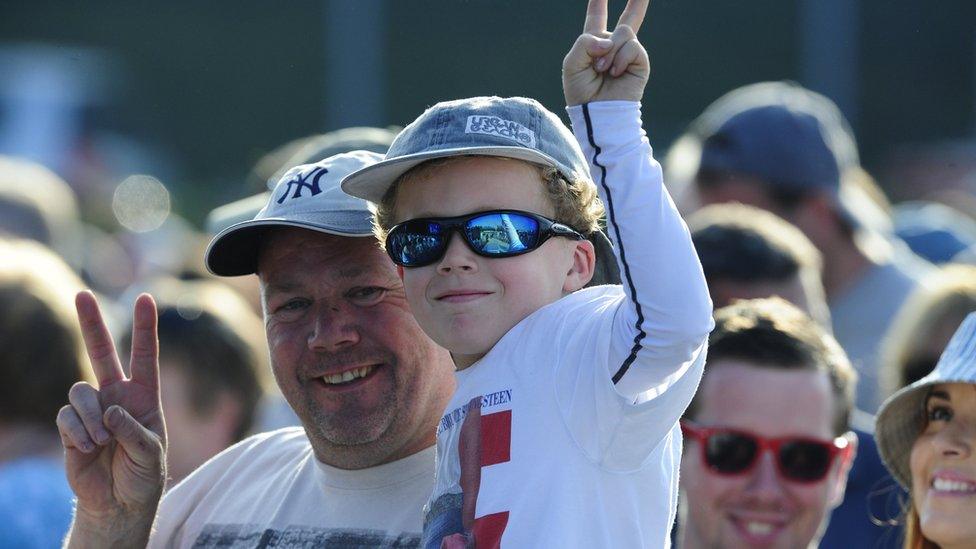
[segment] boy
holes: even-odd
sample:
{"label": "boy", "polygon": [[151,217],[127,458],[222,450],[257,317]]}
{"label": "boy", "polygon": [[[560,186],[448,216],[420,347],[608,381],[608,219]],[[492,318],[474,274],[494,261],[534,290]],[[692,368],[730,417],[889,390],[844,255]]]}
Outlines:
{"label": "boy", "polygon": [[[639,102],[648,76],[648,60],[635,36],[648,2],[630,0],[613,34],[606,29],[606,0],[590,0],[584,32],[564,60],[564,88],[571,117],[586,156],[559,119],[536,102],[522,98],[476,98],[436,104],[402,132],[383,161],[347,177],[343,190],[377,203],[376,229],[398,268],[412,309],[422,328],[454,357],[458,388],[437,429],[438,458],[434,493],[425,509],[424,546],[591,547],[665,547],[675,512],[681,439],[677,421],[693,395],[701,374],[706,336],[712,326],[707,288],[687,230],[666,193],[640,124]],[[597,180],[619,256],[623,286],[603,286],[580,291],[593,273],[594,249],[582,236],[595,228],[601,209],[587,171]]]}

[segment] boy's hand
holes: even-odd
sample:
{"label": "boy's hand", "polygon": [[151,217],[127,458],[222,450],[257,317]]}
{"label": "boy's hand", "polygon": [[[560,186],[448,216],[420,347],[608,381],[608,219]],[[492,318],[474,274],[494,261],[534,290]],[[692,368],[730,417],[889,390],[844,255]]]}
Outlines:
{"label": "boy's hand", "polygon": [[644,18],[650,0],[629,0],[612,33],[607,31],[607,0],[589,0],[583,33],[578,38],[563,61],[563,87],[567,105],[572,106],[590,102],[616,100],[640,101],[649,76],[649,62],[647,52],[635,37]]}

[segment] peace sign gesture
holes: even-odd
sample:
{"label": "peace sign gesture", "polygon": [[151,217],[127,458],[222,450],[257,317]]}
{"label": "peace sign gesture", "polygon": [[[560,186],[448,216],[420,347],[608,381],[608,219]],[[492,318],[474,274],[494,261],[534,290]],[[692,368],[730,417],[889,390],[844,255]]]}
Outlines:
{"label": "peace sign gesture", "polygon": [[583,32],[578,38],[563,61],[563,87],[567,105],[572,106],[590,102],[616,100],[640,101],[649,75],[649,62],[647,52],[639,42],[636,35],[647,11],[649,0],[628,0],[613,32],[607,31],[607,0],[589,0]]}
{"label": "peace sign gesture", "polygon": [[76,383],[69,392],[69,403],[59,411],[57,423],[65,451],[66,474],[78,501],[72,539],[80,531],[107,541],[117,535],[123,536],[127,545],[143,546],[150,529],[165,480],[165,459],[166,434],[160,400],[156,306],[151,297],[145,294],[139,296],[134,306],[130,368],[132,378],[126,378],[109,332],[100,313],[94,294],[88,291],[77,294],[76,307],[86,348],[98,383],[98,389],[85,382]]}

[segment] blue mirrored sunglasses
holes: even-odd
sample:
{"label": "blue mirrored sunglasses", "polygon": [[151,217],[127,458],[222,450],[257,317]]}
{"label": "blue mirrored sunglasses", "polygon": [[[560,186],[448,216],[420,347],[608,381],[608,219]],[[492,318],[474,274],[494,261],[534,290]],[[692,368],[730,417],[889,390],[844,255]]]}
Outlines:
{"label": "blue mirrored sunglasses", "polygon": [[386,242],[386,250],[396,264],[406,267],[419,267],[429,265],[441,259],[446,251],[452,233],[457,231],[471,250],[480,256],[498,258],[520,255],[536,249],[551,237],[557,236],[580,240],[585,237],[568,226],[537,214],[515,210],[491,210],[456,217],[434,218],[416,218],[396,225],[389,231]]}

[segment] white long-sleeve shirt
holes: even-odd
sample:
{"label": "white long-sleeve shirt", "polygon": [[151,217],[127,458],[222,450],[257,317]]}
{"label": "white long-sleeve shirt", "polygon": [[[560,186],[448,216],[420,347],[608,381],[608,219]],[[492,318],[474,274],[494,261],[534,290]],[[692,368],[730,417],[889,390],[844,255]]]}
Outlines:
{"label": "white long-sleeve shirt", "polygon": [[507,332],[481,360],[457,374],[457,390],[438,427],[436,485],[425,516],[424,544],[439,548],[440,535],[461,511],[461,454],[457,451],[470,402],[480,403],[477,427],[481,470],[473,530],[479,547],[500,541],[502,547],[666,547],[676,509],[681,440],[677,422],[696,390],[702,372],[707,336],[712,326],[711,306],[704,277],[687,229],[663,186],[660,166],[655,162],[641,125],[639,103],[605,102],[569,108],[575,131],[608,212],[608,232],[615,245],[623,284],[581,290],[537,310]]}

